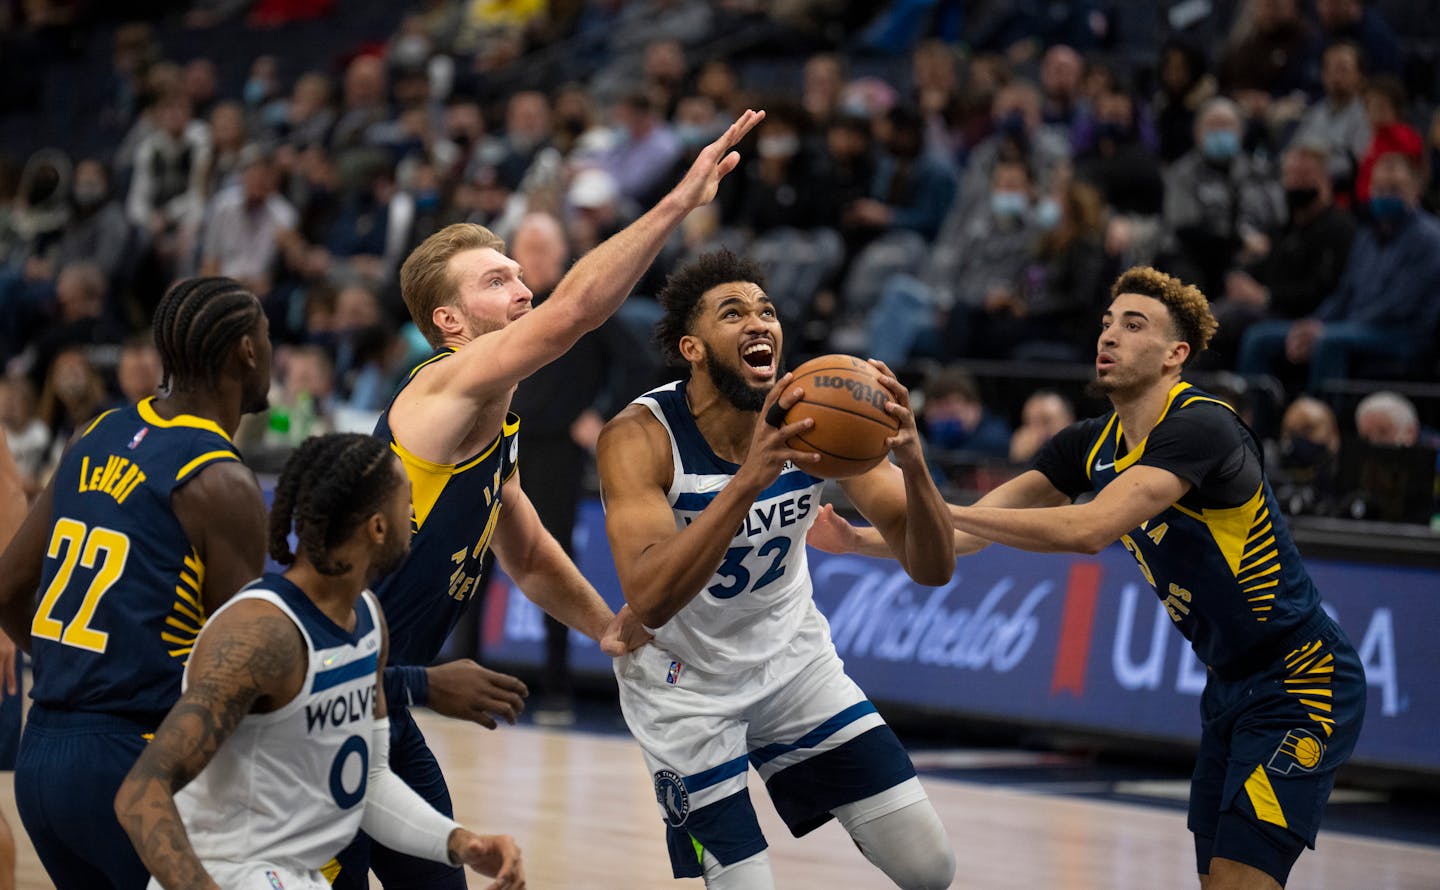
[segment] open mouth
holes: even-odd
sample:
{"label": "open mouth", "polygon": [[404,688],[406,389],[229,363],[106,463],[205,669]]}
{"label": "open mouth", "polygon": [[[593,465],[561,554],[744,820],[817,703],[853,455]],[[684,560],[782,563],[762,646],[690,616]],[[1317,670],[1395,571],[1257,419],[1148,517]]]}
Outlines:
{"label": "open mouth", "polygon": [[775,365],[775,349],[768,341],[755,341],[744,348],[741,353],[741,357],[745,366],[756,374],[763,377],[769,377],[774,375]]}
{"label": "open mouth", "polygon": [[1106,370],[1115,366],[1116,362],[1114,358],[1106,354],[1101,354],[1097,356],[1096,363],[1097,370]]}

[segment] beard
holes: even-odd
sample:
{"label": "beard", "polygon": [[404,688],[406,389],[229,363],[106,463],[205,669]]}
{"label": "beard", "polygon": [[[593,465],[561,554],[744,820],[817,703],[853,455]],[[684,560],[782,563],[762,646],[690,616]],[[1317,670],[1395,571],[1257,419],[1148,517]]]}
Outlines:
{"label": "beard", "polygon": [[716,359],[714,351],[706,345],[706,370],[717,391],[736,409],[747,412],[758,412],[763,406],[770,388],[758,389],[751,386],[746,382],[741,374]]}
{"label": "beard", "polygon": [[372,562],[371,573],[376,582],[394,572],[409,554],[411,531],[408,525],[397,527],[392,527],[391,532]]}

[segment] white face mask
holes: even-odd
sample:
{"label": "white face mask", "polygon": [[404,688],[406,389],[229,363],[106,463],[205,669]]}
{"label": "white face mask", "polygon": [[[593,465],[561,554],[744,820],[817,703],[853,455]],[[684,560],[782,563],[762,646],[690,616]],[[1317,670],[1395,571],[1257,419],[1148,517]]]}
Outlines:
{"label": "white face mask", "polygon": [[759,156],[766,158],[782,158],[794,156],[799,151],[800,143],[799,137],[793,134],[781,135],[761,136],[757,141],[756,149]]}

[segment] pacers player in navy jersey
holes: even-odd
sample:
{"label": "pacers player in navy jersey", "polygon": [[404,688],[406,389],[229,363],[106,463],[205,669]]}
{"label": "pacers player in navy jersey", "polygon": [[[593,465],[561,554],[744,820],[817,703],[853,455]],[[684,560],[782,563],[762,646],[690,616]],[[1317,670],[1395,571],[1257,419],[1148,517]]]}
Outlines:
{"label": "pacers player in navy jersey", "polygon": [[179,281],[161,299],[154,318],[154,337],[163,362],[168,395],[102,414],[91,422],[72,446],[0,562],[0,624],[33,657],[33,700],[17,763],[16,796],[21,818],[50,877],[59,888],[143,888],[148,877],[107,802],[180,692],[181,672],[207,616],[264,569],[265,513],[259,486],[230,441],[243,413],[265,408],[271,353],[265,317],[255,296],[228,277]]}
{"label": "pacers player in navy jersey", "polygon": [[[757,267],[726,252],[704,256],[673,274],[663,288],[657,338],[672,364],[687,364],[690,378],[646,393],[606,426],[597,453],[609,539],[626,601],[654,634],[655,642],[615,661],[626,724],[640,743],[653,782],[675,877],[703,877],[709,890],[768,890],[774,886],[764,839],[746,786],[753,765],[791,832],[800,837],[836,817],[868,859],[902,889],[947,888],[956,868],[952,848],[899,740],[843,668],[812,595],[804,538],[819,509],[823,481],[804,471],[818,456],[787,448],[786,440],[814,424],[808,419],[779,428],[766,422],[773,409],[788,410],[804,393],[781,373],[782,331]],[[949,515],[925,465],[906,391],[883,364],[875,363],[900,431],[886,443],[896,460],[839,483],[849,498],[879,528],[888,547],[915,580],[941,584],[954,572]]]}
{"label": "pacers player in navy jersey", "polygon": [[[207,624],[185,671],[185,690],[131,771],[115,800],[115,811],[155,879],[151,887],[238,890],[328,890],[322,868],[363,826],[394,849],[448,863],[464,863],[495,877],[494,890],[518,890],[525,885],[519,852],[511,837],[474,835],[432,808],[389,770],[389,727],[380,679],[387,648],[385,620],[368,585],[404,557],[410,542],[410,485],[396,455],[372,436],[335,434],[309,439],[290,457],[279,481],[270,518],[270,553],[287,571],[262,577],[237,594]],[[292,528],[300,544],[292,553],[289,541]]]}
{"label": "pacers player in navy jersey", "polygon": [[[1363,718],[1367,686],[1358,657],[1341,629],[1325,614],[1265,476],[1260,442],[1227,405],[1180,379],[1186,361],[1203,350],[1217,326],[1203,294],[1171,277],[1142,266],[1118,278],[1099,333],[1095,388],[1112,402],[1112,412],[1061,430],[1037,455],[1031,469],[985,496],[973,507],[951,507],[958,551],[971,553],[991,541],[1030,551],[1095,553],[1117,540],[1129,551],[1178,628],[1210,671],[1201,702],[1202,736],[1192,783],[1188,823],[1194,837],[1201,885],[1208,890],[1281,888],[1304,846],[1312,846],[1337,768],[1351,755]],[[851,529],[827,508],[811,542],[831,551],[880,552],[873,531]],[[1069,503],[1084,492],[1096,492],[1087,504]]]}
{"label": "pacers player in navy jersey", "polygon": [[[644,642],[643,628],[624,611],[615,616],[544,526],[522,489],[518,469],[520,419],[509,412],[510,398],[521,379],[558,357],[618,308],[670,235],[691,210],[713,200],[720,180],[739,164],[733,148],[764,116],[748,110],[715,142],[705,148],[678,185],[648,213],[579,260],[534,311],[521,267],[503,254],[504,243],[486,228],[471,224],[450,225],[425,240],[401,266],[401,293],[416,324],[436,351],[411,372],[374,431],[400,457],[414,488],[414,539],[408,560],[375,588],[392,627],[392,666],[386,676],[393,732],[392,767],[442,812],[452,810],[444,779],[406,705],[428,704],[437,711],[495,727],[494,715],[513,722],[527,691],[519,681],[464,660],[426,669],[485,578],[491,551],[522,592],[551,616],[601,642],[606,653],[619,654]],[[342,856],[337,888],[363,888],[367,861],[388,890],[464,888],[464,873],[376,847],[371,854],[363,837]]]}

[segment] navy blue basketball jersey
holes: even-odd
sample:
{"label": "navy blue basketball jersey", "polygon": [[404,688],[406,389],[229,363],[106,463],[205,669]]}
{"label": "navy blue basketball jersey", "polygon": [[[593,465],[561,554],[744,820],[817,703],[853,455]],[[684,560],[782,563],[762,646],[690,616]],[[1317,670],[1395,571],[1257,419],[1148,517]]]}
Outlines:
{"label": "navy blue basketball jersey", "polygon": [[1304,567],[1264,473],[1262,451],[1254,435],[1225,403],[1182,382],[1173,387],[1158,423],[1144,440],[1128,446],[1117,413],[1077,423],[1058,434],[1037,456],[1034,467],[1071,498],[1087,490],[1099,491],[1135,464],[1164,468],[1191,483],[1191,489],[1178,502],[1120,539],[1204,664],[1220,669],[1236,665],[1311,619],[1319,605],[1318,592]]}
{"label": "navy blue basketball jersey", "polygon": [[183,667],[206,619],[201,593],[205,568],[172,509],[171,494],[215,461],[240,460],[228,436],[214,422],[189,415],[161,419],[148,399],[135,406],[109,411],[93,421],[61,462],[55,477],[52,523],[32,631],[35,680],[31,698],[48,708],[126,715],[142,721],[162,717],[179,697]]}
{"label": "navy blue basketball jersey", "polygon": [[[501,487],[517,472],[519,417],[509,413],[497,438],[476,455],[456,464],[440,464],[415,456],[395,436],[389,425],[389,406],[376,425],[374,435],[387,442],[401,460],[412,485],[413,516],[411,552],[399,568],[375,586],[390,628],[390,664],[427,665],[433,661],[477,589],[483,584],[492,560],[488,545],[501,512]],[[453,354],[454,349],[440,349],[411,371],[396,397],[420,370]]]}

